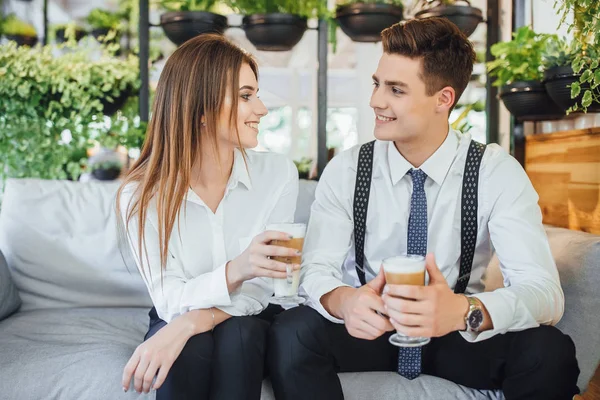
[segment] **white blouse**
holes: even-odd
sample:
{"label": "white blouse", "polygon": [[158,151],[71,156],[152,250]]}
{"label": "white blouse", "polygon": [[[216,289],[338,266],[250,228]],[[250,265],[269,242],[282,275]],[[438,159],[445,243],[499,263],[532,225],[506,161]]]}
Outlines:
{"label": "white blouse", "polygon": [[[294,163],[281,154],[247,151],[247,170],[241,151],[236,149],[233,168],[224,196],[215,213],[211,210],[195,192],[189,189],[179,216],[176,220],[169,243],[166,269],[161,272],[156,209],[153,201],[148,211],[145,232],[145,248],[142,242],[143,269],[138,252],[137,218],[132,218],[127,231],[129,245],[145,282],[159,317],[167,322],[189,310],[215,307],[233,316],[254,315],[259,313],[267,306],[269,297],[273,295],[272,278],[257,278],[244,282],[241,287],[229,294],[226,279],[226,264],[245,250],[253,238],[264,231],[266,225],[272,223],[293,222],[298,192],[298,173]],[[128,185],[123,192],[120,208],[123,220],[136,185]],[[145,251],[149,254],[146,260]]]}

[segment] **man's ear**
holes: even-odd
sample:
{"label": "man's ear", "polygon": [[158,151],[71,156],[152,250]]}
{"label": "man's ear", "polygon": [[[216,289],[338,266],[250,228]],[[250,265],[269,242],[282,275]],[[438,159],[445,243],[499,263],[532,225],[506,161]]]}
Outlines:
{"label": "man's ear", "polygon": [[437,97],[437,102],[438,112],[445,113],[449,113],[451,109],[454,104],[456,97],[455,89],[449,86],[446,86],[438,92]]}

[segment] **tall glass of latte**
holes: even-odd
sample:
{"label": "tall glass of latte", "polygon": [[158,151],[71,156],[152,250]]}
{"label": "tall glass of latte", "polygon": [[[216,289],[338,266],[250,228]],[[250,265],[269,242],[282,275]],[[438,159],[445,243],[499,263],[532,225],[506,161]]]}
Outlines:
{"label": "tall glass of latte", "polygon": [[[287,275],[287,279],[273,279],[274,291],[274,297],[270,298],[270,303],[282,305],[291,305],[304,303],[304,298],[298,296],[298,289],[300,277],[300,270],[292,271],[291,264],[301,264],[301,256],[283,257],[272,257],[274,260],[288,264]],[[302,251],[306,229],[306,224],[298,223],[284,223],[282,224],[272,224],[267,226],[265,230],[283,232],[289,234],[293,238],[287,241],[281,241],[275,240],[271,242],[271,245],[291,248]]]}
{"label": "tall glass of latte", "polygon": [[[382,263],[387,284],[400,285],[412,285],[425,286],[425,258],[417,255],[404,255],[385,259]],[[422,337],[410,337],[398,332],[388,338],[391,344],[402,347],[415,347],[422,346],[430,342],[430,338]]]}

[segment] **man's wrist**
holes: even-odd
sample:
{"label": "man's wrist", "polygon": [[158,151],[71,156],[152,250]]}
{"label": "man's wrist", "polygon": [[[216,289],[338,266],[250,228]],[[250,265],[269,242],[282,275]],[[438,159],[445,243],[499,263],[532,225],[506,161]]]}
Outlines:
{"label": "man's wrist", "polygon": [[341,286],[336,288],[320,297],[320,301],[322,305],[327,312],[334,317],[339,319],[343,319],[342,306],[344,303],[346,298],[353,293],[357,289],[345,286]]}
{"label": "man's wrist", "polygon": [[456,302],[459,304],[458,308],[459,312],[455,330],[460,331],[466,331],[467,327],[466,320],[470,307],[469,301],[466,295],[461,294],[457,294],[459,300]]}

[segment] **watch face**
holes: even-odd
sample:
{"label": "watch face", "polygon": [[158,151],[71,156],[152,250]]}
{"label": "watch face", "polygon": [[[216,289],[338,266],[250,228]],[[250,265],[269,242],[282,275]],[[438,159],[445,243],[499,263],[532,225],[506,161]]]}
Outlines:
{"label": "watch face", "polygon": [[470,314],[468,318],[468,323],[470,328],[474,330],[479,328],[481,325],[483,321],[483,314],[481,310],[477,309],[474,309]]}

